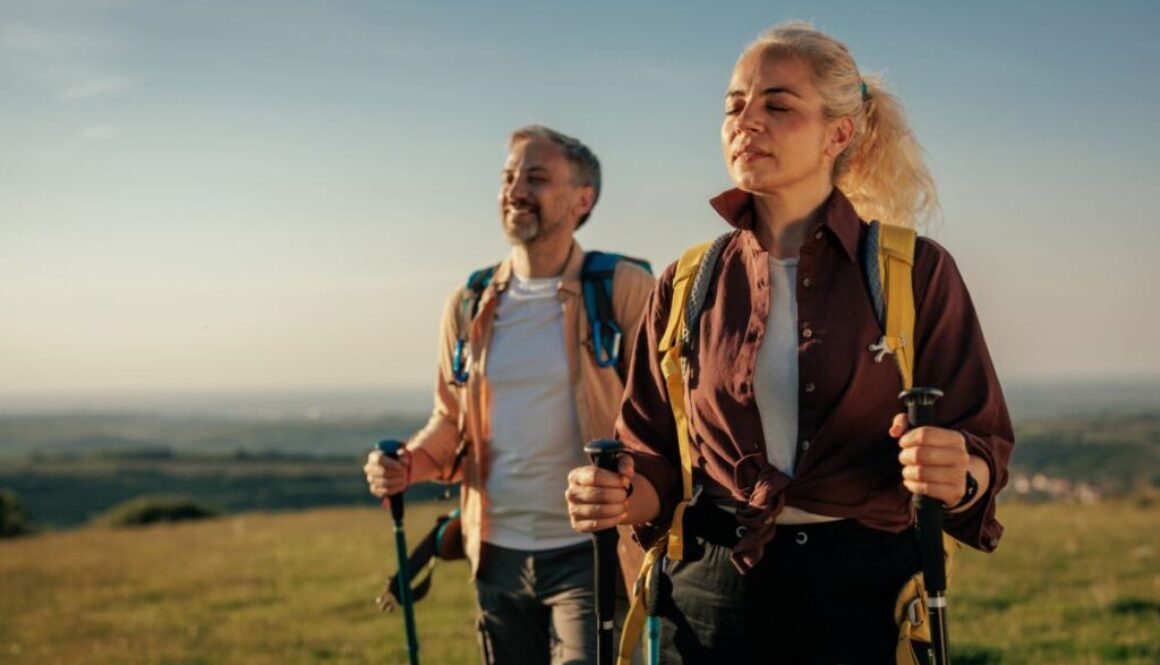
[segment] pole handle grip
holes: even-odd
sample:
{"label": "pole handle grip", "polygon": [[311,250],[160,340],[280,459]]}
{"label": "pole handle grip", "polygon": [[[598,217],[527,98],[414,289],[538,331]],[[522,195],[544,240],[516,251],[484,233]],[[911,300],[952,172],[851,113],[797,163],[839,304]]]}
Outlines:
{"label": "pole handle grip", "polygon": [[585,445],[584,451],[598,468],[614,472],[618,471],[619,460],[623,453],[623,444],[619,441],[612,439],[596,439]]}
{"label": "pole handle grip", "polygon": [[[377,449],[386,456],[394,460],[398,460],[400,452],[405,445],[402,441],[395,439],[385,439],[378,442]],[[401,523],[404,517],[404,501],[403,493],[388,496],[384,503],[388,504],[391,510],[392,516],[396,523]]]}
{"label": "pole handle grip", "polygon": [[[946,585],[944,554],[942,542],[944,504],[936,499],[918,494],[912,496],[912,503],[917,513],[917,526],[920,554],[924,576],[924,583],[929,593],[945,593]],[[903,392],[899,396],[907,408],[908,425],[911,429],[926,426],[932,426],[936,424],[935,405],[944,392],[934,388],[924,387],[916,387]]]}
{"label": "pole handle grip", "polygon": [[[618,532],[614,527],[593,533],[596,592],[595,609],[597,621],[597,665],[611,665],[615,660],[614,631],[613,627],[615,611],[615,583],[620,574],[617,562],[617,549]],[[623,449],[621,442],[611,439],[597,439],[585,445],[584,450],[594,465],[601,469],[617,473]]]}

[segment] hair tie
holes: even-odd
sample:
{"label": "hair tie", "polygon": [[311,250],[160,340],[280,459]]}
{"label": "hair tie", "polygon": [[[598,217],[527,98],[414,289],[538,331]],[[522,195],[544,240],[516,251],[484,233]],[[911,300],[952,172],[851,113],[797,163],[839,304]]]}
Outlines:
{"label": "hair tie", "polygon": [[860,80],[860,85],[862,100],[863,102],[867,101],[870,97],[868,86],[864,80]]}

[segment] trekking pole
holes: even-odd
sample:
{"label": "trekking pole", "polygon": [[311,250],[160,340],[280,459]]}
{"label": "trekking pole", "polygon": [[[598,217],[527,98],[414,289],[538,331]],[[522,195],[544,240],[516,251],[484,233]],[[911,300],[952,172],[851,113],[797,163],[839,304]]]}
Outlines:
{"label": "trekking pole", "polygon": [[[930,659],[931,665],[949,665],[949,650],[946,625],[946,578],[945,557],[942,538],[944,504],[933,498],[916,494],[912,498],[912,504],[917,510],[917,531],[920,559],[928,601],[928,614],[931,636]],[[935,402],[944,395],[939,389],[919,387],[901,393],[900,397],[907,407],[908,421],[910,428],[935,425]]]}
{"label": "trekking pole", "polygon": [[[615,527],[593,533],[596,597],[595,609],[597,622],[597,665],[612,665],[616,657],[614,640],[615,585],[619,572],[617,564],[617,551],[618,533]],[[583,449],[598,468],[614,472],[618,472],[618,462],[623,450],[622,444],[618,441],[610,439],[599,439],[588,443]]]}
{"label": "trekking pole", "polygon": [[659,665],[660,637],[660,625],[659,608],[661,579],[664,568],[668,560],[667,555],[663,555],[655,561],[652,568],[649,572],[649,578],[647,582],[647,595],[645,596],[647,612],[646,621],[646,658],[647,665]]}
{"label": "trekking pole", "polygon": [[[410,571],[408,569],[408,553],[404,528],[404,497],[402,492],[389,496],[383,503],[389,505],[393,519],[398,566],[398,578],[399,600],[403,610],[408,654],[410,665],[419,665],[419,645],[416,629],[412,596]],[[396,461],[403,446],[401,441],[389,439],[380,441],[377,447],[383,454]]]}

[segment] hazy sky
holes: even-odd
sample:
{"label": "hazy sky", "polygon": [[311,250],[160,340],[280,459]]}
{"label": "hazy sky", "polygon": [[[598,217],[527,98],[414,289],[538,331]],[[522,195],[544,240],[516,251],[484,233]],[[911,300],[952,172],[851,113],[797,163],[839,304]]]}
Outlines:
{"label": "hazy sky", "polygon": [[881,3],[659,2],[490,3],[298,1],[192,2],[0,0],[0,395],[100,390],[417,386],[433,380],[437,319],[446,294],[474,269],[505,256],[495,203],[507,133],[537,121],[582,138],[604,162],[605,189],[592,219],[579,236],[583,245],[646,256],[660,268],[686,247],[725,229],[705,201],[729,185],[718,145],[724,87],[736,56],[763,28],[789,18],[806,18],[847,43],[864,71],[883,73],[906,104],[939,181],[945,221],[927,232],[952,250],[970,287],[1002,379],[1160,375],[1160,231],[1145,202],[1158,186],[1160,146],[1160,2]]}

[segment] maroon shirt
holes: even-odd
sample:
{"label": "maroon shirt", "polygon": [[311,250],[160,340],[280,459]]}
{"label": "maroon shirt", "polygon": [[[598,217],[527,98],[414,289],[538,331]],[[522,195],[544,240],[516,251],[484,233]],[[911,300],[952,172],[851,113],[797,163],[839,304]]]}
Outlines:
{"label": "maroon shirt", "polygon": [[[689,354],[687,389],[694,481],[704,486],[704,500],[738,505],[737,520],[748,529],[732,556],[741,571],[754,566],[774,531],[774,519],[786,504],[819,514],[855,519],[872,528],[896,532],[914,523],[909,494],[902,484],[898,442],[887,434],[894,415],[905,410],[898,398],[902,382],[892,355],[877,363],[869,347],[882,337],[857,251],[867,229],[844,194],[836,189],[824,205],[822,226],[801,246],[796,287],[799,339],[799,423],[795,474],[791,479],[768,463],[760,419],[753,392],[754,373],[770,307],[768,255],[753,234],[752,196],[735,188],[712,200],[712,206],[735,228],[717,265],[699,324],[696,352]],[[1003,528],[995,518],[996,495],[1005,485],[1013,434],[1006,406],[967,290],[951,256],[934,241],[918,239],[913,274],[916,310],[915,385],[941,388],[947,395],[937,403],[937,425],[963,433],[969,452],[985,460],[991,471],[991,485],[971,510],[945,517],[945,528],[954,538],[987,552],[995,548]],[[667,324],[675,265],[668,266],[650,298],[648,316],[639,333],[617,429],[639,472],[655,485],[661,500],[661,519],[637,527],[637,536],[646,547],[664,532],[681,494],[677,436],[657,350]]]}

